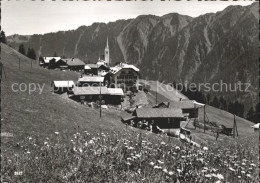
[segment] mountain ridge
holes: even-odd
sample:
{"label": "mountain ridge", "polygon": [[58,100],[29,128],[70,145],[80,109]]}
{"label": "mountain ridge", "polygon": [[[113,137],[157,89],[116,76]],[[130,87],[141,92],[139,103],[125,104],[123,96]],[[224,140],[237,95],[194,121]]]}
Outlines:
{"label": "mountain ridge", "polygon": [[249,93],[220,93],[230,100],[238,100],[244,102],[247,108],[252,104],[256,104],[257,100],[257,80],[255,76],[257,73],[258,39],[258,4],[256,2],[248,6],[230,6],[221,11],[214,13],[208,13],[194,18],[176,13],[170,13],[162,16],[148,15],[140,15],[134,19],[120,20],[114,22],[104,23],[94,23],[89,26],[82,26],[75,30],[67,31],[60,31],[56,33],[50,33],[42,35],[20,36],[19,35],[8,37],[8,41],[11,46],[17,49],[22,42],[26,47],[32,47],[36,50],[38,55],[47,56],[52,56],[55,50],[58,55],[63,55],[69,57],[79,57],[87,63],[95,63],[98,59],[99,55],[103,54],[106,43],[106,38],[108,37],[112,64],[125,61],[139,67],[143,78],[163,81],[168,82],[185,82],[204,83],[208,82],[212,84],[221,80],[228,83],[245,82],[249,82],[252,86]]}

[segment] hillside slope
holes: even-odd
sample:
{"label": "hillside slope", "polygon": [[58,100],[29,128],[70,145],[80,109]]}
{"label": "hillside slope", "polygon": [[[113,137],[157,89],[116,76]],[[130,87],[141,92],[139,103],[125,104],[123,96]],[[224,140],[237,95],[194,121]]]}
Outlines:
{"label": "hillside slope", "polygon": [[[51,81],[56,80],[70,79],[76,81],[79,76],[76,72],[47,70],[40,67],[33,60],[32,69],[31,68],[31,60],[30,60],[11,48],[5,45],[1,45],[2,53],[1,55],[6,77],[3,74],[2,83],[2,91],[1,95],[2,103],[2,132],[9,132],[15,134],[14,138],[19,138],[20,135],[35,133],[47,136],[51,134],[55,131],[64,131],[73,132],[76,128],[87,129],[91,131],[107,130],[111,130],[115,131],[120,130],[125,127],[120,121],[121,112],[113,109],[103,110],[102,117],[100,120],[99,115],[99,110],[89,108],[71,100],[65,95],[59,95],[51,93],[52,89],[50,85]],[[233,125],[233,116],[227,112],[208,106],[207,111],[210,120],[214,121],[218,121],[227,126]],[[12,86],[15,83],[19,84],[24,83],[27,87],[31,82],[41,86],[45,85],[42,93],[40,94],[38,89],[30,94],[26,91],[12,92]],[[250,127],[253,123],[247,121],[241,118],[237,118],[237,124],[240,135],[246,135],[253,130]],[[166,100],[171,101],[177,101],[180,96],[186,97],[182,95],[158,90],[158,103]],[[155,102],[155,82],[150,82],[151,91],[148,95],[151,104]],[[19,57],[21,61],[21,68],[19,71]],[[200,110],[200,119],[203,119],[202,114],[203,114]],[[17,89],[17,84],[13,89]]]}
{"label": "hillside slope", "polygon": [[[113,114],[103,111],[103,117],[99,119],[99,111],[94,109],[89,108],[71,100],[65,95],[52,94],[51,82],[54,80],[66,80],[68,79],[76,81],[79,76],[79,73],[67,71],[66,72],[49,70],[41,68],[34,60],[31,68],[31,60],[25,57],[6,45],[2,44],[1,47],[1,60],[4,66],[6,77],[3,74],[2,83],[2,90],[1,94],[2,104],[2,122],[1,126],[2,132],[9,133],[13,133],[15,139],[21,136],[29,136],[32,132],[44,136],[48,136],[56,131],[67,131],[71,133],[75,132],[77,128],[86,129],[92,131],[99,131],[99,129],[110,130],[121,129],[120,114],[118,111],[113,111]],[[14,83],[21,84],[23,88],[25,83],[27,88],[31,82],[41,86],[45,85],[42,93],[39,95],[39,88],[30,94],[28,91],[22,92],[23,91],[12,92],[12,86]],[[20,57],[21,63],[21,69],[20,71],[18,61]],[[19,86],[15,85],[13,89],[17,90]]]}

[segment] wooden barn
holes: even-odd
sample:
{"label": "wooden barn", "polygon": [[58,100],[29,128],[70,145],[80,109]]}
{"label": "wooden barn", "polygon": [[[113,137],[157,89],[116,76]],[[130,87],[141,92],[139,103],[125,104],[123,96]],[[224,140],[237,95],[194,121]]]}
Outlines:
{"label": "wooden barn", "polygon": [[100,100],[100,96],[101,96],[101,100],[105,103],[103,104],[110,104],[117,105],[121,104],[122,98],[124,94],[122,90],[108,89],[107,87],[103,86],[99,87],[76,87],[72,89],[72,94],[71,98],[77,101],[78,101],[97,102],[98,104]]}
{"label": "wooden barn", "polygon": [[67,92],[70,92],[68,93],[72,92],[72,90],[75,86],[74,82],[71,80],[67,80],[69,81],[53,81],[52,84],[53,89],[54,93],[59,93],[59,94]]}
{"label": "wooden barn", "polygon": [[78,80],[78,85],[81,87],[86,86],[84,87],[91,86],[101,86],[99,85],[103,86],[104,84],[104,77],[98,76],[91,76],[87,75],[87,76],[80,77]]}
{"label": "wooden barn", "polygon": [[90,66],[86,65],[84,67],[84,74],[87,75],[91,75],[92,74],[92,70],[91,70]]}
{"label": "wooden barn", "polygon": [[86,64],[84,71],[85,74],[100,75],[109,71],[109,67],[104,65],[96,64]]}
{"label": "wooden barn", "polygon": [[186,119],[182,113],[182,110],[180,109],[166,108],[138,108],[134,111],[133,116],[136,116],[135,120],[140,121],[144,120],[152,122],[151,121],[153,120],[155,125],[156,125],[162,129],[173,129],[180,128],[180,122],[182,121],[186,121]]}
{"label": "wooden barn", "polygon": [[46,68],[51,68],[53,64],[61,59],[61,57],[43,57],[43,61],[41,61],[40,65]]}
{"label": "wooden barn", "polygon": [[66,59],[62,59],[64,60],[66,64],[68,69],[72,71],[83,71],[85,66],[85,63],[81,60],[78,58],[68,58]]}
{"label": "wooden barn", "polygon": [[122,98],[124,95],[124,93],[122,89],[120,88],[108,88],[108,92],[107,95],[104,96],[104,98],[107,103],[117,105],[121,103],[122,101],[123,103],[123,98]]}
{"label": "wooden barn", "polygon": [[182,109],[182,113],[184,114],[187,113],[189,114],[189,118],[198,118],[198,112],[199,108],[204,106],[206,104],[199,103],[194,100],[183,100],[181,101],[175,102],[171,102],[169,106],[169,108],[178,108]]}
{"label": "wooden barn", "polygon": [[56,61],[55,62],[51,61],[49,67],[47,68],[52,69],[59,69],[64,70],[68,68],[68,66],[64,60],[62,59],[60,59]]}

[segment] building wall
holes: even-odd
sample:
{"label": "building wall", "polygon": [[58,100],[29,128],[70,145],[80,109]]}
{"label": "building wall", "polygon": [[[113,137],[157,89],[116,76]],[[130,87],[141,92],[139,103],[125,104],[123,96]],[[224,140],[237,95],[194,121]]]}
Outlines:
{"label": "building wall", "polygon": [[[117,88],[121,87],[121,84],[125,84],[126,87],[129,88],[133,86],[137,86],[139,83],[139,76],[138,72],[137,72],[132,69],[128,68],[124,68],[122,69],[114,75],[113,74],[113,79],[115,84]],[[113,84],[113,81],[112,82]]]}
{"label": "building wall", "polygon": [[145,120],[151,122],[153,119],[155,126],[156,124],[159,128],[164,129],[173,129],[180,128],[180,123],[181,119],[179,118],[137,118],[136,121]]}

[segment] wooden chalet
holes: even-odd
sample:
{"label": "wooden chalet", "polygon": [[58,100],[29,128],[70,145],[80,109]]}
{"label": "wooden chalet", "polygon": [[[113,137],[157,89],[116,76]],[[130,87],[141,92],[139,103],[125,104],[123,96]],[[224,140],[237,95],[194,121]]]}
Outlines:
{"label": "wooden chalet", "polygon": [[95,102],[99,103],[100,99],[100,95],[101,96],[101,100],[105,102],[105,104],[109,104],[118,105],[120,104],[124,95],[123,91],[119,89],[110,88],[104,87],[106,86],[97,87],[93,87],[89,86],[91,87],[76,87],[72,89],[72,94],[71,98],[77,101],[80,101]]}
{"label": "wooden chalet", "polygon": [[86,64],[85,66],[84,73],[88,75],[90,74],[93,75],[102,75],[103,72],[104,74],[104,75],[109,71],[109,67],[105,65],[101,64]]}
{"label": "wooden chalet", "polygon": [[82,87],[86,86],[84,87],[91,86],[103,86],[104,82],[104,77],[98,76],[87,76],[89,75],[81,77],[78,80],[78,86]]}
{"label": "wooden chalet", "polygon": [[83,71],[85,66],[85,63],[81,60],[78,58],[68,58],[66,59],[62,59],[64,60],[66,64],[68,69],[74,71]]}
{"label": "wooden chalet", "polygon": [[68,93],[72,92],[72,88],[75,87],[75,83],[71,80],[67,80],[69,81],[53,81],[52,84],[53,89],[54,93],[59,93],[62,94],[60,93],[70,92]]}
{"label": "wooden chalet", "polygon": [[156,125],[162,129],[173,129],[180,128],[180,122],[182,121],[186,121],[186,119],[184,115],[181,110],[182,109],[164,108],[138,108],[134,111],[133,116],[136,116],[135,120],[140,121],[144,120],[148,121],[152,121],[153,120],[155,125]]}
{"label": "wooden chalet", "polygon": [[43,61],[39,64],[42,66],[46,68],[53,68],[53,64],[58,61],[61,60],[61,57],[43,57]]}

